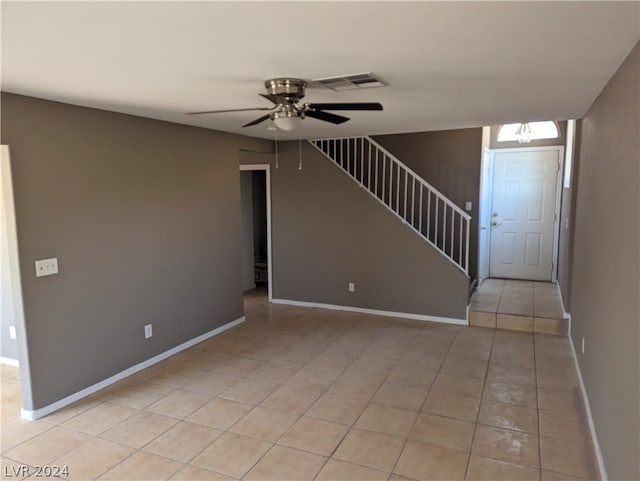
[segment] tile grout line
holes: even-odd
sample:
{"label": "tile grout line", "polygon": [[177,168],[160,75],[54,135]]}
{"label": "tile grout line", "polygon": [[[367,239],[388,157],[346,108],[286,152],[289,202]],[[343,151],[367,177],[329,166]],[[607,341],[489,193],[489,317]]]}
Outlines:
{"label": "tile grout line", "polygon": [[[150,403],[142,409],[120,404],[111,400],[95,399],[100,403],[95,406],[93,406],[72,416],[68,419],[61,423],[56,423],[44,420],[42,421],[49,424],[48,428],[32,437],[29,438],[18,445],[17,447],[46,432],[57,426],[71,431],[75,431],[92,437],[92,439],[106,439],[101,436],[106,432],[125,423],[133,417],[141,413],[152,414],[160,414],[145,410],[151,405],[180,390],[184,390],[182,386],[167,386],[172,388],[164,394],[161,398]],[[68,427],[64,424],[77,417],[96,407],[104,404],[108,404],[125,407],[134,411],[134,413],[98,434],[94,435]],[[393,357],[389,359],[389,363],[384,363],[383,366],[394,366],[389,368],[387,373],[379,384],[377,389],[367,402],[363,410],[353,423],[349,427],[329,456],[327,456],[325,461],[317,474],[321,472],[340,446],[346,437],[356,427],[355,425],[361,417],[365,410],[372,405],[373,400],[384,384],[389,382],[389,378],[394,369],[407,353],[407,351],[416,339],[428,330],[425,326],[409,337],[403,336],[394,336],[401,340],[405,338],[409,340],[402,349],[402,355],[398,358]],[[434,392],[433,385],[438,376],[442,371],[444,365],[447,359],[451,354],[456,341],[460,336],[461,333],[459,328],[455,328],[455,333],[449,341],[449,345],[447,351],[444,355],[436,354],[441,358],[439,367],[436,372],[434,381],[431,382],[425,398],[422,402],[420,409],[417,413],[416,417],[406,437],[402,448],[389,476],[393,476],[393,472],[397,466],[400,458],[409,441],[412,432],[414,431],[416,423],[423,411],[422,410],[430,394]],[[341,370],[336,377],[324,390],[320,392],[318,399],[325,394],[332,394],[338,397],[344,397],[338,394],[329,393],[329,390],[348,369],[357,361],[362,359],[363,354],[380,340],[383,340],[384,330],[393,325],[393,320],[385,324],[386,328],[377,328],[375,336],[370,339],[365,348],[361,350],[357,357],[351,363],[347,368]],[[137,452],[144,451],[144,447],[151,443],[164,434],[178,425],[183,422],[191,422],[185,420],[188,416],[202,407],[200,406],[190,413],[181,418],[173,418],[177,419],[177,423],[167,428],[152,439],[138,448],[127,446],[117,441],[107,440],[116,444],[122,445],[134,450],[133,453],[106,470],[109,471],[124,462]],[[324,339],[328,339],[326,346],[300,368],[299,367],[298,372],[306,367],[312,360],[325,353],[340,339],[347,334],[355,331],[355,326],[359,323],[352,323],[348,329],[340,332],[336,337],[327,336],[329,337],[321,336],[324,344]],[[542,470],[541,455],[540,415],[540,405],[538,397],[538,387],[536,355],[536,343],[535,334],[532,332],[534,343],[534,372],[536,380],[535,386],[538,426],[539,468],[539,474]],[[297,415],[296,419],[288,429],[274,441],[268,449],[263,455],[243,476],[253,469],[258,462],[269,452],[276,446],[283,446],[278,443],[301,418],[307,413],[311,406],[310,406],[302,413],[292,413]],[[488,369],[490,365],[491,356],[496,352],[495,342],[496,334],[495,328],[491,338],[492,340],[489,358],[484,376],[484,381],[480,396],[480,405],[483,399],[483,394],[485,390],[488,377]],[[190,462],[210,446],[215,443],[218,437],[195,454],[186,462],[163,456],[174,461],[181,463],[182,466],[189,465],[194,466]],[[252,412],[254,412],[256,407],[265,407],[260,404],[252,404],[254,406],[231,426],[225,430],[222,430],[223,434],[227,432],[231,432],[230,430]],[[479,419],[480,406],[476,415],[476,421],[474,427],[474,432],[472,438],[472,445],[475,437]],[[91,441],[91,439],[89,439],[60,457],[63,457]],[[467,475],[470,463],[471,451],[471,447],[467,459],[467,463],[465,467],[465,476]],[[251,380],[249,377],[257,368],[241,377],[242,380]],[[318,455],[317,453],[294,447],[290,448],[300,451]],[[219,372],[212,369],[205,369],[206,373]],[[270,383],[281,387],[287,385],[284,383]],[[231,353],[234,355],[244,356],[244,351],[237,353]],[[207,394],[209,402],[218,396],[211,396]],[[303,318],[312,315],[312,312],[300,317]],[[405,411],[412,412],[414,411],[402,408],[396,408]],[[395,347],[391,344],[389,347],[395,351]],[[151,371],[147,377],[155,375]],[[208,352],[201,349],[197,352]],[[372,469],[378,469],[368,466],[363,466]],[[329,372],[329,370],[320,369],[322,371]],[[358,463],[347,462],[362,466]],[[290,413],[290,411],[280,410],[281,411]],[[275,353],[272,358],[278,355]],[[201,425],[198,422],[193,424]],[[278,408],[269,408],[278,410]],[[184,468],[180,467],[178,471]],[[310,330],[309,334],[313,334]],[[224,388],[221,392],[225,392]],[[166,416],[170,418],[173,416]],[[243,435],[249,437],[253,436]],[[144,381],[144,379],[139,380]],[[253,438],[263,440],[258,438]]]}
{"label": "tile grout line", "polygon": [[[361,351],[359,355],[355,358],[347,368],[343,369],[333,382],[322,391],[320,395],[303,413],[298,415],[298,417],[291,427],[276,440],[268,451],[264,453],[262,457],[240,478],[243,479],[262,459],[269,452],[276,446],[283,446],[283,445],[278,444],[278,441],[287,434],[290,430],[315,404],[323,395],[328,394],[330,387],[334,385],[338,378],[348,370],[355,362],[359,360],[362,355],[368,348],[372,346],[373,342],[369,342],[366,348]],[[360,417],[362,412],[350,426],[335,447],[330,455],[326,457],[325,461],[320,468],[314,478],[315,479],[324,468],[347,436],[352,430],[355,424]],[[306,367],[314,359],[324,352],[339,339],[337,339],[332,342],[316,356],[306,363],[298,372]],[[291,448],[303,452],[311,454],[318,455],[317,453],[313,453],[308,451],[296,448]],[[329,422],[333,422],[320,418],[316,418],[309,416],[313,419],[317,419]],[[391,321],[386,324],[385,328],[389,326],[392,321]],[[353,326],[351,328],[343,333],[344,334],[350,331]],[[388,376],[390,374],[386,374],[385,381]],[[386,382],[382,381],[381,386]],[[369,404],[362,410],[364,411]],[[371,399],[376,396],[374,394]],[[354,465],[358,463],[350,463]],[[349,398],[343,398],[350,400]],[[335,424],[341,424],[340,422]],[[341,396],[336,396],[337,397],[343,397]],[[287,446],[284,447],[290,448]]]}
{"label": "tile grout line", "polygon": [[[328,463],[330,459],[334,459],[333,456],[349,434],[351,433],[355,425],[369,405],[386,381],[393,369],[392,367],[381,383],[376,391],[371,397],[367,403],[363,410],[349,427],[349,428],[341,439],[339,443],[337,443],[331,454],[327,458],[325,462],[318,472],[314,478],[315,480],[320,473]],[[367,346],[356,358],[349,367],[351,367],[355,362],[359,360],[364,352],[374,344],[374,342],[369,342]],[[340,376],[334,381],[325,391],[323,395],[328,392],[328,391],[335,383]],[[424,328],[424,325],[420,329],[421,332]],[[313,406],[310,406],[305,413],[309,410]],[[397,365],[397,360],[393,366]],[[388,322],[387,327],[391,324]],[[351,464],[357,464],[356,462]],[[346,372],[347,368],[343,373]],[[388,476],[390,477],[392,473]],[[414,338],[418,335],[417,335],[412,338]]]}
{"label": "tile grout line", "polygon": [[391,470],[390,474],[389,479],[394,475],[398,464],[407,445],[409,441],[409,439],[422,412],[422,409],[427,401],[427,400],[433,389],[433,384],[435,384],[437,378],[441,371],[445,361],[451,351],[459,332],[459,328],[456,327],[455,334],[452,338],[449,344],[449,347],[440,364],[433,381],[428,391],[427,395],[422,403],[416,419],[412,425],[411,429],[408,434],[406,438],[402,448]]}
{"label": "tile grout line", "polygon": [[542,480],[542,472],[543,468],[542,457],[542,436],[541,429],[540,408],[540,404],[538,390],[538,379],[537,356],[537,337],[535,332],[533,333],[534,341],[534,361],[535,383],[536,405],[536,412],[538,424],[538,449],[539,475]]}
{"label": "tile grout line", "polygon": [[[146,454],[154,454],[143,450],[144,446],[149,444],[184,420],[183,419],[175,418],[172,419],[178,419],[178,423],[174,424],[160,433],[151,440],[137,448],[132,446],[127,445],[121,442],[103,438],[102,435],[108,431],[124,423],[139,413],[152,414],[157,414],[143,410],[145,409],[132,408],[128,406],[122,406],[139,411],[124,419],[98,434],[89,434],[89,435],[93,438],[89,440],[60,457],[58,460],[76,450],[91,441],[96,439],[114,443],[133,450],[133,452],[118,462],[97,475],[94,479],[96,479],[120,465],[132,457],[137,453],[141,451]],[[102,401],[102,403],[120,406],[119,404],[108,401]],[[164,456],[161,457],[174,461],[179,462],[184,465],[186,463]],[[185,466],[182,466],[170,476],[173,476]],[[72,428],[67,428],[84,434],[88,434],[82,431],[76,430]],[[148,404],[147,407],[155,403],[155,401]],[[74,416],[68,420],[71,420],[77,416]],[[90,408],[82,413],[87,412]],[[163,416],[167,418],[171,416]],[[166,394],[169,395],[172,391]],[[167,396],[163,396],[162,399]]]}
{"label": "tile grout line", "polygon": [[480,399],[478,407],[478,411],[476,415],[476,420],[474,424],[473,435],[472,434],[471,444],[467,458],[467,462],[465,468],[463,479],[466,480],[468,475],[475,437],[479,420],[480,413],[482,406],[484,391],[487,382],[488,376],[489,367],[493,353],[494,347],[495,338],[495,334],[496,330],[494,328],[493,333],[491,340],[491,348],[489,358],[487,362],[487,367],[485,373],[484,382],[481,391],[480,395]]}
{"label": "tile grout line", "polygon": [[[326,394],[328,390],[336,381],[348,368],[342,371],[331,384],[324,389],[318,397],[303,413],[299,414],[296,420],[286,432],[282,434],[262,456],[239,478],[241,479],[245,479],[246,475],[251,472],[260,461],[276,446],[281,446],[277,442],[285,436],[289,431],[311,408],[320,398]],[[335,341],[333,341],[326,347],[310,360],[305,363],[298,371],[298,373],[304,369],[312,360],[316,358],[321,354],[325,352]],[[339,442],[334,449],[334,453],[351,430],[351,427]],[[331,456],[329,456],[325,461],[314,478],[319,474],[327,463]],[[352,363],[349,367],[359,359],[362,354],[366,349],[364,349]],[[239,423],[247,415],[240,419],[232,426],[229,429]],[[370,342],[366,348],[370,347],[371,343]],[[300,451],[306,452],[308,451],[301,450]],[[301,318],[305,317],[304,314]],[[332,319],[335,316],[331,316]],[[291,449],[296,449],[295,447]],[[310,454],[315,454],[314,452]]]}

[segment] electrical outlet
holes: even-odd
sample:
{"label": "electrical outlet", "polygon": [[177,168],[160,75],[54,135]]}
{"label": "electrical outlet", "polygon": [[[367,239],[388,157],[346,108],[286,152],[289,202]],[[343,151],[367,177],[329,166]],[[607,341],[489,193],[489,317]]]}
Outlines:
{"label": "electrical outlet", "polygon": [[350,282],[348,285],[348,291],[352,293],[355,292],[355,283]]}
{"label": "electrical outlet", "polygon": [[9,333],[10,339],[15,339],[17,338],[16,333],[16,329],[14,325],[10,325],[9,328]]}
{"label": "electrical outlet", "polygon": [[144,326],[144,329],[145,339],[147,339],[153,336],[153,333],[152,324],[148,324]]}
{"label": "electrical outlet", "polygon": [[56,274],[58,273],[58,265],[57,258],[51,258],[45,259],[35,261],[36,275],[38,277],[46,276]]}
{"label": "electrical outlet", "polygon": [[585,339],[583,336],[581,339],[581,353],[584,354],[585,352]]}

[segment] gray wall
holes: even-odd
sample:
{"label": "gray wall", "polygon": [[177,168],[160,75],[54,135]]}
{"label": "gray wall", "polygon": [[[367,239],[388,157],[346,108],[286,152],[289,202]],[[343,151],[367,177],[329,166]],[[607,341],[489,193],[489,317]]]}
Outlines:
{"label": "gray wall", "polygon": [[[575,142],[570,187],[564,188],[564,177],[561,201],[560,224],[558,247],[558,263],[557,282],[561,292],[564,308],[567,313],[571,313],[571,289],[573,262],[573,253],[575,234],[575,213],[578,189],[577,188],[579,169],[580,150],[582,126],[582,121],[577,119],[575,129]],[[564,173],[564,162],[563,164],[563,175]]]}
{"label": "gray wall", "polygon": [[248,290],[255,287],[254,259],[254,226],[253,203],[253,172],[249,171],[240,171],[241,191],[242,230],[243,287],[243,290]]}
{"label": "gray wall", "polygon": [[[272,215],[274,298],[341,305],[454,318],[465,318],[469,283],[465,275],[405,225],[329,160],[307,143],[303,144],[304,167],[298,171],[298,142],[280,143],[279,169],[272,169]],[[356,293],[348,293],[348,282],[356,283]]]}
{"label": "gray wall", "polygon": [[[25,399],[26,409],[38,409],[197,336],[242,316],[240,181],[238,168],[239,148],[270,151],[272,143],[246,137],[3,93],[2,98],[2,143],[10,144],[19,248],[33,399]],[[34,260],[57,256],[60,274],[36,279]],[[154,323],[154,337],[144,340],[143,325]]]}
{"label": "gray wall", "polygon": [[638,44],[611,80],[583,119],[577,196],[571,302],[572,318],[572,336],[576,347],[585,337],[586,353],[577,355],[590,401],[595,425],[610,479],[628,480],[640,479],[639,454],[640,402],[640,315],[639,246],[640,212],[639,208],[640,162],[640,44]]}
{"label": "gray wall", "polygon": [[472,217],[470,236],[470,252],[469,273],[471,278],[477,278],[478,224],[478,210],[482,139],[482,128],[450,130],[377,136],[373,137],[380,144],[461,208],[465,209],[465,201],[472,201],[472,210],[468,212]]}

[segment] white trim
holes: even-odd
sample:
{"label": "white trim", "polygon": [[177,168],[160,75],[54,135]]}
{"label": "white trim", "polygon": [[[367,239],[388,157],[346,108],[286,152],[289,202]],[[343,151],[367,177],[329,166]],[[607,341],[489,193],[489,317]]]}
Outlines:
{"label": "white trim", "polygon": [[523,150],[533,150],[537,151],[552,150],[557,150],[561,147],[564,153],[564,146],[560,144],[556,145],[546,146],[529,146],[523,145],[522,147],[502,148],[495,148],[491,149],[492,151],[505,153],[512,152],[520,152]]}
{"label": "white trim", "polygon": [[566,146],[563,173],[563,188],[570,189],[571,185],[572,169],[574,160],[575,142],[576,141],[575,137],[576,119],[569,119],[567,123]]}
{"label": "white trim", "polygon": [[578,375],[586,412],[590,432],[596,456],[601,481],[607,481],[608,478],[605,464],[602,452],[598,441],[594,422],[586,389],[583,378],[577,358],[575,347],[573,342],[573,338],[569,334],[570,344],[575,365]]}
{"label": "white trim", "polygon": [[561,301],[561,303],[563,311],[563,317],[566,318],[571,318],[570,313],[568,313],[565,307],[565,303],[562,294],[559,283],[555,282],[558,291],[558,295]]}
{"label": "white trim", "polygon": [[245,316],[242,317],[203,334],[172,348],[149,359],[124,370],[99,382],[44,407],[34,410],[21,409],[21,418],[29,420],[34,420],[43,417],[72,403],[98,391],[123,379],[157,363],[227,330],[245,321]]}
{"label": "white trim", "polygon": [[1,191],[4,208],[2,213],[5,217],[8,239],[10,271],[13,298],[14,320],[16,331],[17,353],[20,369],[20,381],[23,404],[30,404],[32,400],[31,383],[31,378],[25,320],[18,243],[16,223],[12,173],[9,146],[4,144],[0,146],[0,181],[2,185]]}
{"label": "white trim", "polygon": [[558,171],[557,175],[556,198],[556,204],[554,214],[555,218],[554,227],[554,235],[552,257],[552,282],[557,283],[559,248],[561,216],[561,206],[564,164],[565,147],[561,146],[559,148]]}
{"label": "white trim", "polygon": [[268,298],[269,302],[272,302],[273,296],[273,274],[272,245],[271,214],[271,189],[270,168],[270,164],[243,164],[239,167],[241,171],[247,171],[264,170],[266,175],[266,204],[267,226],[267,259],[268,267]]}
{"label": "white trim", "polygon": [[2,356],[0,356],[0,364],[3,364],[12,366],[19,367],[19,362],[18,360]]}
{"label": "white trim", "polygon": [[451,318],[419,314],[408,313],[388,311],[350,306],[346,306],[311,302],[282,299],[272,299],[273,304],[281,304],[306,307],[328,309],[362,313],[376,315],[394,317],[399,317],[409,319],[424,321],[436,322],[468,326],[468,305],[467,308],[467,319]]}
{"label": "white trim", "polygon": [[[479,189],[478,204],[478,221],[477,225],[478,231],[478,263],[477,267],[478,283],[478,287],[489,276],[490,266],[490,253],[491,231],[490,224],[491,202],[490,198],[486,199],[487,195],[491,196],[492,191],[493,173],[493,154],[490,148],[490,133],[491,127],[485,126],[482,131],[481,158],[481,165]],[[486,264],[486,269],[482,268]],[[483,237],[483,230],[485,234]]]}

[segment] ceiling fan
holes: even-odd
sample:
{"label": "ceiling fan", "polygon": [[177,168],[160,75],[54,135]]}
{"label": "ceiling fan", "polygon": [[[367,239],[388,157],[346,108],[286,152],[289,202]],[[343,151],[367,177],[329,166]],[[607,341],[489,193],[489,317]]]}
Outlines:
{"label": "ceiling fan", "polygon": [[273,103],[273,107],[261,107],[207,111],[191,112],[186,115],[193,115],[249,111],[268,111],[270,112],[242,126],[245,127],[256,125],[268,119],[272,120],[276,127],[282,130],[292,130],[299,126],[305,117],[309,117],[335,124],[339,124],[349,121],[348,117],[326,112],[326,110],[341,111],[381,111],[384,107],[379,103],[308,103],[300,104],[299,101],[304,97],[307,84],[305,80],[294,78],[275,78],[265,81],[266,94],[259,94]]}

